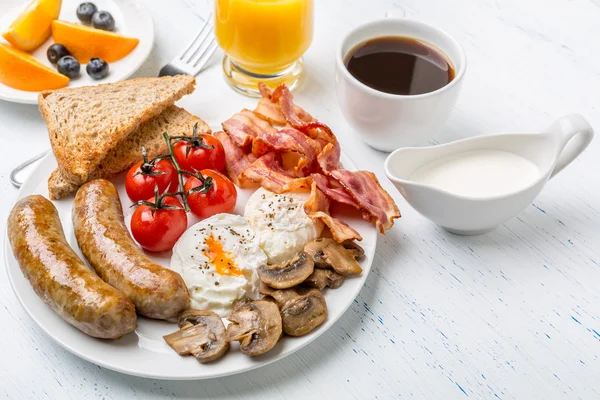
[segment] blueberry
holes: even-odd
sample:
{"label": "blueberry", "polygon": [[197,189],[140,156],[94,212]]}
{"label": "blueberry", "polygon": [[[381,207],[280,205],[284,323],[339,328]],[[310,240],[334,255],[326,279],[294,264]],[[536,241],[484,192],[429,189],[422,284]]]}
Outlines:
{"label": "blueberry", "polygon": [[90,77],[96,80],[101,79],[107,76],[109,72],[109,67],[108,63],[103,60],[99,58],[92,58],[87,65],[86,70]]}
{"label": "blueberry", "polygon": [[84,23],[88,23],[87,24],[91,23],[93,15],[98,11],[96,5],[90,2],[85,2],[87,3],[81,3],[78,7],[76,12],[78,19]]}
{"label": "blueberry", "polygon": [[99,11],[94,14],[92,18],[92,25],[94,28],[109,31],[113,31],[115,28],[115,23],[114,19],[110,13],[105,11]]}
{"label": "blueberry", "polygon": [[74,57],[70,56],[64,56],[58,60],[57,67],[58,72],[72,79],[78,76],[80,72],[80,64]]}
{"label": "blueberry", "polygon": [[60,44],[53,44],[48,48],[47,53],[47,57],[49,61],[53,64],[56,64],[60,58],[71,55],[70,54],[70,53],[66,47],[64,45]]}

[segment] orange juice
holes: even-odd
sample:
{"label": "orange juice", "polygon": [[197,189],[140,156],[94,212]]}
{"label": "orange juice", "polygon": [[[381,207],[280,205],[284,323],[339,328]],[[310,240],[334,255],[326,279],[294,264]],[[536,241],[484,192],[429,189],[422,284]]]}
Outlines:
{"label": "orange juice", "polygon": [[312,40],[313,28],[313,0],[216,0],[215,25],[216,38],[220,46],[236,65],[251,73],[265,75],[276,74],[285,70],[297,61],[308,48]]}

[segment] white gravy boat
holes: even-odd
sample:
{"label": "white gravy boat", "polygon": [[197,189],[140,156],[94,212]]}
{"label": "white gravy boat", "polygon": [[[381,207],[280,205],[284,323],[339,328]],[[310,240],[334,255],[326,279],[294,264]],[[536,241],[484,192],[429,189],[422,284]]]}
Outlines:
{"label": "white gravy boat", "polygon": [[[389,155],[385,162],[385,171],[387,176],[411,206],[424,216],[452,233],[470,235],[483,233],[496,227],[522,212],[540,192],[548,180],[553,177],[579,156],[590,143],[594,135],[593,129],[581,115],[572,114],[563,117],[554,123],[541,133],[533,134],[496,134],[474,137],[436,146],[400,148]],[[458,195],[429,185],[412,181],[411,177],[419,168],[437,160],[457,154],[477,150],[499,150],[509,152],[525,158],[537,166],[540,172],[539,177],[524,188],[504,195],[484,197],[470,197]]]}

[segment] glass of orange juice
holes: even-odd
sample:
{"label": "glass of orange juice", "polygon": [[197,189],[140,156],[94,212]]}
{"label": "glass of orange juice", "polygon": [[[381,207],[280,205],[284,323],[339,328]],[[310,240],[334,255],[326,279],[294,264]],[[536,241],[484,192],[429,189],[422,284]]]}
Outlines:
{"label": "glass of orange juice", "polygon": [[263,82],[272,87],[284,82],[292,89],[299,83],[303,67],[302,56],[311,44],[313,32],[313,0],[215,0],[215,32],[218,43],[224,51],[223,68],[228,83],[237,91],[250,96],[260,96],[258,89],[258,82]]}

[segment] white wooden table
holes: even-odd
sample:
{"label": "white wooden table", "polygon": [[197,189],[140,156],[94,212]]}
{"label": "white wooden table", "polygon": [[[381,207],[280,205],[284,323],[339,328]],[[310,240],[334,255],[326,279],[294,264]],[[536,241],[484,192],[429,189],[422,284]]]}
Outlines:
{"label": "white wooden table", "polygon": [[[355,303],[333,328],[308,347],[282,361],[245,374],[207,381],[173,382],[136,378],[105,370],[71,355],[48,339],[27,316],[11,290],[4,268],[0,268],[0,398],[14,399],[288,398],[401,398],[600,399],[600,178],[600,139],[576,161],[554,179],[522,215],[489,234],[475,237],[456,237],[436,227],[412,210],[386,180],[381,180],[400,206],[403,217],[379,242],[373,269]],[[370,149],[354,136],[337,108],[333,86],[333,50],[343,32],[353,26],[383,13],[395,5],[401,5],[409,16],[434,24],[456,37],[466,48],[470,65],[457,108],[444,131],[435,139],[439,142],[496,131],[535,131],[568,111],[581,113],[600,130],[600,0],[468,0],[449,2],[445,0],[318,0],[315,39],[305,58],[308,71],[305,85],[296,94],[296,101],[335,130],[345,150],[360,167],[374,170],[382,179],[384,154]],[[17,194],[7,177],[13,165],[49,147],[46,131],[36,107],[0,102],[0,220],[4,222]],[[209,1],[181,0],[146,0],[156,25],[156,48],[138,76],[152,76],[198,28],[201,18],[210,11]],[[196,92],[181,102],[187,109],[208,121],[213,127],[240,108],[255,103],[230,91],[221,76],[219,56],[215,56],[209,69],[199,76]]]}

